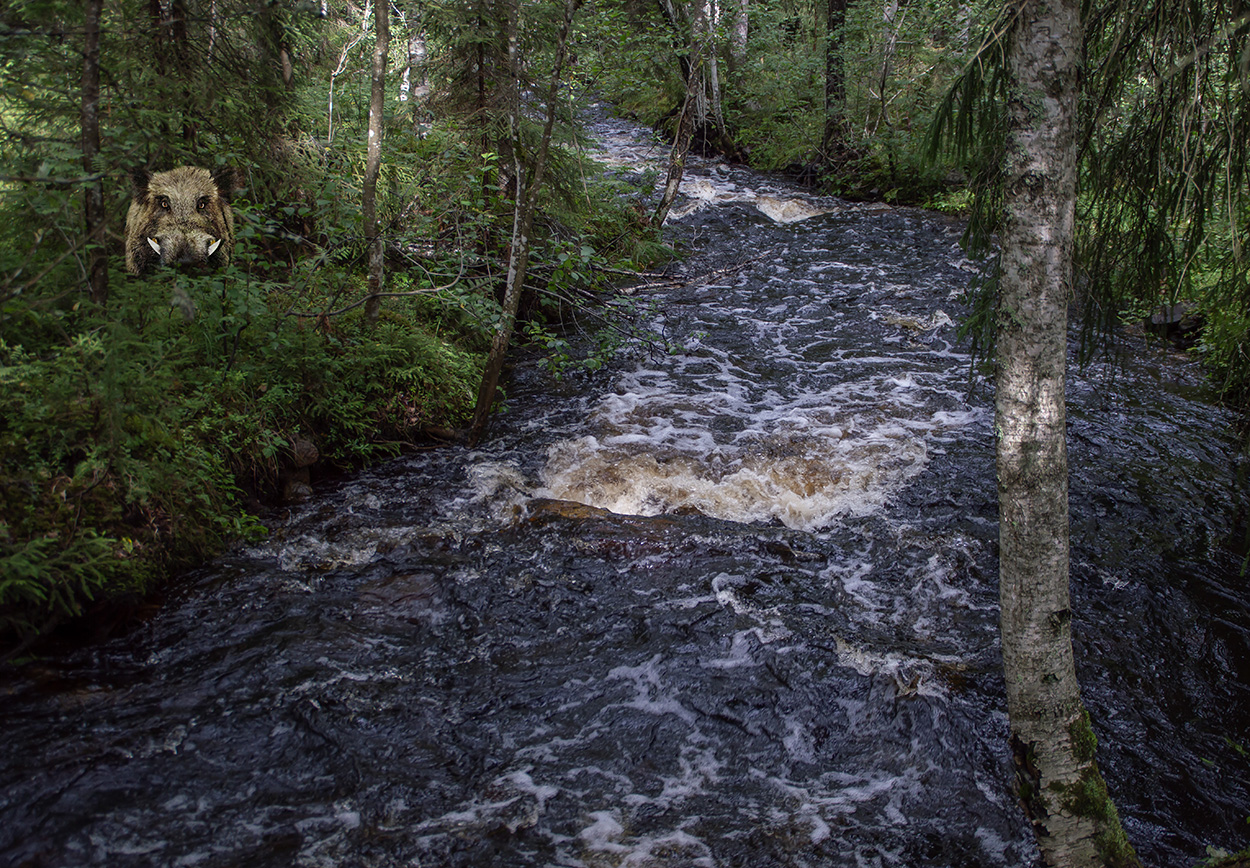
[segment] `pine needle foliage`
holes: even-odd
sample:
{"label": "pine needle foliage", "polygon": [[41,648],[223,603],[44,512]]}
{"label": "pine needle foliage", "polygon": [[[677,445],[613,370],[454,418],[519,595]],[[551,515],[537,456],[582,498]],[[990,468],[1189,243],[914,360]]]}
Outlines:
{"label": "pine needle foliage", "polygon": [[1091,9],[1087,17],[1087,55],[1090,72],[1085,117],[1081,211],[1078,220],[1082,264],[1090,284],[1084,300],[1088,322],[1108,332],[1124,309],[1143,315],[1163,305],[1185,300],[1199,305],[1212,327],[1205,346],[1230,392],[1243,392],[1250,383],[1246,313],[1250,300],[1245,242],[1250,223],[1250,175],[1247,171],[1250,143],[1250,13],[1239,0],[1181,4],[1157,0],[1145,4],[1120,1]]}
{"label": "pine needle foliage", "polygon": [[[1226,394],[1244,402],[1250,394],[1250,272],[1246,248],[1250,216],[1250,12],[1240,0],[1193,3],[1117,1],[1103,4],[1087,3],[1084,10],[1086,74],[1083,89],[1077,245],[1084,359],[1089,357],[1124,319],[1142,318],[1163,305],[1184,301],[1197,305],[1208,324],[1201,349]],[[1006,101],[1003,44],[1017,4],[1008,5],[939,107],[929,138],[931,153],[950,148],[967,166],[976,197],[967,239],[973,251],[988,253],[1001,210],[1002,108]],[[992,267],[976,298],[976,313],[965,327],[991,355],[995,284]]]}
{"label": "pine needle foliage", "polygon": [[949,150],[966,174],[973,197],[964,242],[970,256],[987,259],[987,266],[971,291],[972,312],[960,327],[961,334],[971,339],[973,358],[993,358],[997,309],[997,258],[993,256],[994,237],[1003,209],[1003,160],[1007,140],[1006,105],[1009,96],[1006,51],[1008,39],[1018,13],[1009,3],[987,29],[974,55],[940,100],[924,144],[930,159],[937,159],[944,149]]}

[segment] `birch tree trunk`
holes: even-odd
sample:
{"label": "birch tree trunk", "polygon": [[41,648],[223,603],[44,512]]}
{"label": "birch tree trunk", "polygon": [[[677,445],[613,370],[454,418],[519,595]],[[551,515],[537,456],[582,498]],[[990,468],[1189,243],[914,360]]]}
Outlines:
{"label": "birch tree trunk", "polygon": [[408,26],[407,60],[400,86],[400,102],[411,102],[411,123],[414,133],[420,136],[423,110],[429,94],[427,60],[428,53],[425,35],[414,15],[409,17]]}
{"label": "birch tree trunk", "polygon": [[380,232],[376,212],[376,193],[381,164],[381,151],[385,97],[385,74],[389,49],[389,24],[390,0],[375,0],[375,42],[372,66],[371,94],[368,123],[366,171],[362,191],[362,214],[368,252],[368,282],[369,296],[365,306],[365,315],[368,323],[376,323],[380,315],[381,303],[380,293],[384,291],[384,240]]}
{"label": "birch tree trunk", "polygon": [[1073,656],[1069,586],[1068,474],[1065,429],[1065,379],[1068,301],[1073,289],[1074,218],[1077,176],[1077,110],[1082,59],[1081,0],[1016,0],[1016,17],[1008,48],[1010,94],[997,336],[996,429],[1000,536],[1000,593],[1002,644],[1016,784],[1047,866],[1138,866],[1095,762],[1095,740],[1080,696]]}
{"label": "birch tree trunk", "polygon": [[724,138],[724,125],[716,30],[719,13],[715,0],[695,0],[695,13],[692,17],[696,47],[695,56],[706,66],[705,80],[707,100],[699,119],[699,127],[713,126],[718,137]]}
{"label": "birch tree trunk", "polygon": [[[100,86],[100,24],[103,0],[88,0],[86,10],[83,71],[81,85],[81,136],[83,169],[87,176],[94,175],[96,168],[96,162],[100,149],[99,112]],[[85,192],[85,229],[89,242],[87,246],[87,268],[89,289],[92,300],[99,305],[106,304],[108,293],[107,251],[105,246],[106,216],[103,201],[103,187],[101,179],[88,180]]]}
{"label": "birch tree trunk", "polygon": [[[692,140],[694,127],[693,114],[693,104],[696,92],[694,83],[688,82],[686,96],[680,111],[670,154],[665,184],[652,221],[657,227],[662,225],[677,195],[684,172],[684,166]],[[696,73],[692,69],[691,76],[692,80],[696,77]]]}
{"label": "birch tree trunk", "polygon": [[569,35],[574,18],[583,0],[565,0],[563,20],[557,38],[555,58],[546,100],[546,112],[542,136],[526,179],[526,168],[522,162],[523,149],[519,141],[519,113],[521,109],[520,61],[518,56],[519,8],[521,0],[509,0],[513,4],[509,14],[509,65],[515,90],[512,95],[511,126],[514,143],[512,150],[515,169],[515,190],[514,221],[502,317],[493,339],[480,386],[474,416],[467,438],[471,446],[479,442],[486,430],[521,299],[530,250],[530,238],[550,147]]}

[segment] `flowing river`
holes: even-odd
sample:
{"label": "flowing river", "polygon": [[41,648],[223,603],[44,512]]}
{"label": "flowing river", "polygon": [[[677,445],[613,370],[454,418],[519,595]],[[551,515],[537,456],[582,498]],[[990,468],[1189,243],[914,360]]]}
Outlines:
{"label": "flowing river", "polygon": [[[990,392],[954,333],[975,266],[959,251],[960,224],[925,212],[813,198],[779,180],[693,160],[669,229],[685,253],[676,288],[639,292],[656,305],[651,327],[684,344],[679,354],[624,356],[606,370],[557,382],[521,364],[486,445],[423,452],[321,488],[315,500],[274,521],[271,538],[188,575],[184,589],[135,634],[6,676],[0,684],[0,864],[19,866],[622,866],[998,868],[1036,863],[1030,830],[1013,797],[997,633],[996,515]],[[1235,850],[1250,845],[1250,609],[1241,559],[1248,492],[1232,415],[1214,406],[1192,361],[1128,336],[1118,358],[1072,372],[1069,393],[1075,631],[1080,680],[1100,739],[1099,759],[1130,836],[1149,865],[1191,866],[1209,845]],[[594,126],[613,163],[634,169],[664,157],[641,132],[605,118]]]}

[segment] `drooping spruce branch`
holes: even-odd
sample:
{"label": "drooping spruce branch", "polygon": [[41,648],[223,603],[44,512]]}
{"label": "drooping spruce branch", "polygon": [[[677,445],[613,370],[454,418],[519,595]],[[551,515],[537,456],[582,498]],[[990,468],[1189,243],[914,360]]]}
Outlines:
{"label": "drooping spruce branch", "polygon": [[[1106,4],[1085,3],[1085,73],[1080,120],[1080,174],[1077,253],[1085,353],[1097,347],[1095,333],[1108,334],[1126,307],[1143,307],[1184,299],[1202,301],[1210,314],[1241,317],[1250,326],[1250,268],[1245,246],[1250,220],[1250,11],[1238,0],[1183,5],[1165,0],[1117,0]],[[962,161],[975,197],[966,240],[971,253],[990,252],[1002,205],[1003,107],[1006,103],[1004,41],[1020,4],[1011,3],[989,29],[975,55],[947,93],[935,114],[928,142],[931,154],[947,148]],[[977,351],[991,353],[996,271],[991,266],[965,332],[972,335]],[[1242,362],[1238,377],[1250,385],[1250,362]],[[1225,354],[1238,359],[1247,355],[1230,347]],[[1225,331],[1231,334],[1242,325],[1234,321]]]}
{"label": "drooping spruce branch", "polygon": [[[1003,162],[1007,139],[1006,107],[1008,98],[1006,39],[1019,13],[1019,3],[1007,4],[983,36],[977,50],[940,102],[929,130],[927,147],[932,159],[945,148],[954,153],[962,166],[973,194],[973,205],[963,241],[971,256],[980,257],[990,254],[1003,209]],[[997,304],[997,262],[992,260],[973,289],[973,314],[961,325],[961,335],[971,338],[973,358],[993,358]]]}
{"label": "drooping spruce branch", "polygon": [[1087,115],[1082,165],[1081,264],[1090,286],[1084,298],[1087,322],[1109,329],[1120,309],[1129,304],[1148,306],[1183,300],[1203,301],[1210,315],[1243,309],[1250,300],[1244,236],[1250,228],[1250,176],[1245,165],[1250,155],[1250,16],[1237,1],[1182,5],[1156,0],[1145,8],[1122,0],[1091,15],[1087,46],[1097,97]]}

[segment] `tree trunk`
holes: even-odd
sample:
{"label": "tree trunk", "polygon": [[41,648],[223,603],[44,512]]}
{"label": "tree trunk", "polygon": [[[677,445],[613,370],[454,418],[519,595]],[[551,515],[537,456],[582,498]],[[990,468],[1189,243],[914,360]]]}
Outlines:
{"label": "tree trunk", "polygon": [[414,16],[410,15],[408,25],[407,60],[400,88],[400,102],[411,103],[411,121],[413,132],[420,136],[425,104],[429,95],[427,60],[428,54],[425,35]]}
{"label": "tree trunk", "polygon": [[381,300],[379,295],[384,289],[384,240],[379,230],[376,212],[376,192],[381,163],[381,151],[385,97],[385,75],[389,46],[389,24],[390,0],[375,0],[375,45],[373,54],[371,99],[369,111],[366,170],[362,193],[362,212],[368,252],[368,279],[369,297],[365,306],[365,315],[368,323],[376,323],[380,315]]}
{"label": "tree trunk", "polygon": [[705,117],[707,111],[699,109],[706,97],[703,63],[700,56],[700,44],[697,27],[685,7],[670,0],[658,0],[660,11],[678,37],[684,40],[689,47],[688,53],[679,59],[685,84],[685,94],[675,127],[665,185],[653,217],[653,224],[662,225],[678,192],[683,175],[685,163],[699,119]]}
{"label": "tree trunk", "polygon": [[550,146],[569,35],[574,17],[583,0],[565,0],[564,16],[557,39],[556,53],[546,101],[546,114],[542,136],[529,171],[529,181],[525,181],[526,172],[521,157],[523,151],[519,138],[521,100],[517,35],[519,31],[519,0],[510,0],[514,5],[509,18],[509,65],[515,90],[512,96],[511,127],[514,140],[512,151],[515,170],[516,197],[511,247],[501,321],[494,336],[480,386],[474,416],[467,439],[472,446],[478,443],[486,430],[520,302],[527,270],[532,228]]}
{"label": "tree trunk", "polygon": [[214,63],[218,33],[218,0],[210,0],[208,11],[208,31],[206,51],[206,61],[210,66]]}
{"label": "tree trunk", "polygon": [[709,127],[714,130],[718,139],[723,140],[725,136],[716,34],[717,8],[714,0],[694,0],[694,11],[691,16],[693,60],[702,70],[702,86],[699,91],[701,98],[697,104],[696,125],[703,136]]}
{"label": "tree trunk", "polygon": [[842,53],[842,37],[848,0],[828,0],[826,21],[825,72],[825,120],[821,146],[822,155],[826,163],[841,163],[846,150],[845,97],[845,80]]}
{"label": "tree trunk", "polygon": [[[84,172],[89,177],[96,172],[96,162],[100,149],[99,112],[100,86],[100,24],[103,0],[88,0],[86,10],[83,71],[82,75],[81,118],[82,156]],[[105,246],[106,214],[104,207],[102,179],[87,180],[85,192],[85,229],[87,237],[88,283],[92,300],[99,305],[106,304],[108,293],[107,251]]]}
{"label": "tree trunk", "polygon": [[[678,192],[684,172],[684,166],[693,136],[693,103],[695,96],[694,85],[688,83],[686,96],[679,115],[670,156],[665,186],[653,217],[653,224],[661,227]],[[693,71],[691,77],[695,78]]]}
{"label": "tree trunk", "polygon": [[886,0],[883,11],[884,39],[878,85],[878,98],[880,106],[880,121],[887,129],[891,127],[889,119],[889,84],[892,74],[901,22],[899,11],[899,0]]}
{"label": "tree trunk", "polygon": [[1077,172],[1076,127],[1082,41],[1079,0],[1021,0],[1007,51],[1011,87],[997,333],[996,429],[1000,535],[1000,590],[1002,645],[1013,753],[1019,794],[1032,823],[1045,864],[1052,866],[1138,866],[1095,762],[1095,740],[1080,697],[1073,657],[1069,587],[1069,525],[1065,423],[1065,378],[1068,299],[1073,289],[1073,238]]}
{"label": "tree trunk", "polygon": [[750,7],[750,0],[737,0],[735,8],[730,36],[729,59],[729,72],[731,77],[735,77],[745,62],[749,31]]}

